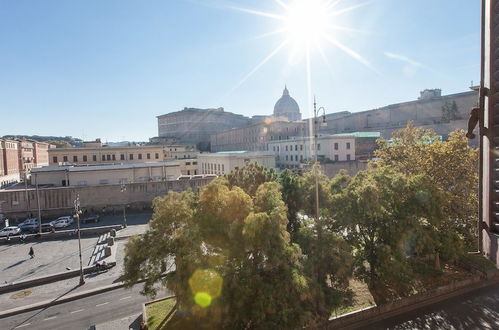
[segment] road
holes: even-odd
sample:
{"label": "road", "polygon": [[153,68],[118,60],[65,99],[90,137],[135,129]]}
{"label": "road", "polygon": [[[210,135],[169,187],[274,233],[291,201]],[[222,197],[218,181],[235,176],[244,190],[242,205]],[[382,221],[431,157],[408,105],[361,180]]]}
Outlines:
{"label": "road", "polygon": [[139,294],[142,285],[138,285],[129,290],[121,288],[54,306],[29,312],[19,314],[6,318],[0,319],[0,329],[4,330],[11,329],[33,329],[40,330],[73,329],[77,330],[82,329],[87,329],[91,326],[113,320],[124,318],[128,316],[142,312],[142,304],[150,299]]}
{"label": "road", "polygon": [[499,284],[495,284],[478,290],[437,303],[424,308],[379,322],[373,323],[362,329],[461,329],[465,330],[472,329],[499,329]]}

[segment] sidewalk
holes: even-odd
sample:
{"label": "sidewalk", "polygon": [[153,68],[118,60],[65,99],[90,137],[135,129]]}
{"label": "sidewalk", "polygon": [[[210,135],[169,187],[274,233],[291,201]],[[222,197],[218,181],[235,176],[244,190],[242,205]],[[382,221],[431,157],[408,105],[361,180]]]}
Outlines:
{"label": "sidewalk", "polygon": [[119,277],[121,276],[123,269],[124,249],[125,241],[119,241],[116,257],[117,265],[106,272],[97,274],[96,273],[85,275],[85,284],[79,287],[79,277],[73,278],[39,286],[21,290],[20,291],[7,293],[0,295],[0,304],[3,310],[7,310],[43,302],[49,300],[59,299],[69,294],[75,294],[120,282]]}

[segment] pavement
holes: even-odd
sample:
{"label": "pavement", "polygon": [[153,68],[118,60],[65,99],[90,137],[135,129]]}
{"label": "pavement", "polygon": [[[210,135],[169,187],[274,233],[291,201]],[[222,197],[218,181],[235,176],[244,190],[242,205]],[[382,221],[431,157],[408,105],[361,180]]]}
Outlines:
{"label": "pavement", "polygon": [[[65,239],[54,241],[36,241],[24,243],[5,245],[0,245],[0,283],[8,283],[22,281],[66,271],[68,269],[79,269],[79,256],[78,241],[74,239]],[[84,261],[89,259],[97,242],[97,237],[81,238],[82,252],[82,257],[85,265],[88,264]],[[35,251],[35,256],[32,260],[28,254],[30,246]]]}
{"label": "pavement", "polygon": [[466,294],[462,295],[407,313],[378,322],[373,323],[362,329],[456,329],[468,330],[469,329],[499,329],[499,284],[485,287]]}
{"label": "pavement", "polygon": [[[85,275],[85,284],[79,287],[79,277],[72,278],[25,289],[0,295],[0,305],[2,311],[43,302],[48,300],[59,299],[69,294],[73,294],[106,286],[120,282],[120,277],[123,272],[124,251],[125,245],[129,236],[142,233],[146,230],[147,225],[140,223],[132,224],[118,232],[120,239],[116,241],[116,266],[104,272],[89,274]],[[45,241],[56,253],[63,253],[65,245],[68,242],[75,244],[76,240],[60,240],[56,241]],[[34,267],[36,268],[16,269],[21,276],[24,272],[30,272],[30,276],[49,275],[41,271],[45,268]],[[21,249],[26,246],[22,244],[16,244],[8,246],[0,246],[0,250],[5,249],[10,249],[4,252],[15,254],[19,251],[23,251],[27,248]],[[91,239],[93,243],[88,245],[88,250],[87,257],[82,260],[85,267],[88,264],[98,238],[96,237]],[[58,264],[59,269],[65,270],[68,258],[59,260],[52,261]],[[10,268],[15,268],[24,265],[30,266],[29,262],[37,259],[38,255],[34,259],[26,261]],[[67,255],[73,256],[77,263],[73,270],[79,267],[79,257],[72,252]],[[49,267],[47,266],[51,274],[55,273],[55,266]],[[0,265],[5,261],[1,260],[4,256],[0,253]],[[145,219],[144,214],[137,218]],[[1,279],[4,275],[4,270],[0,274]],[[47,264],[53,264],[48,259]],[[5,266],[0,269],[6,268]]]}
{"label": "pavement", "polygon": [[[95,324],[96,329],[115,329],[113,326],[120,326],[116,329],[129,329],[130,324],[134,328],[136,316],[142,312],[142,304],[150,299],[140,294],[141,285],[138,285],[130,289],[121,288],[72,301],[53,306],[19,314],[5,318],[0,319],[0,329],[35,329],[39,330],[76,329],[88,329]],[[167,296],[167,291],[162,291],[158,297],[159,298]]]}

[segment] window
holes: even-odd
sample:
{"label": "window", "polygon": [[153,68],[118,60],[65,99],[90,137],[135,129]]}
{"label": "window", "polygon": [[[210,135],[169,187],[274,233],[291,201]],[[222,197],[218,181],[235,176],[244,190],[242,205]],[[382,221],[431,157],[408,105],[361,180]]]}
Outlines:
{"label": "window", "polygon": [[106,159],[105,155],[102,155],[102,161],[105,161]]}
{"label": "window", "polygon": [[274,145],[273,147],[273,151],[275,152],[276,151],[276,147]]}
{"label": "window", "polygon": [[83,155],[83,161],[86,162],[88,161],[87,156],[88,155]]}
{"label": "window", "polygon": [[67,162],[68,161],[68,157],[67,156],[63,156],[63,162]]}
{"label": "window", "polygon": [[107,160],[110,161],[111,159],[111,155],[108,154],[107,156]]}
{"label": "window", "polygon": [[303,151],[303,145],[300,145],[300,151]]}
{"label": "window", "polygon": [[346,149],[350,149],[351,146],[349,141],[348,143],[347,141],[346,145]]}
{"label": "window", "polygon": [[197,165],[199,163],[197,162],[192,162],[192,165]]}
{"label": "window", "polygon": [[186,162],[185,164],[187,165],[185,166],[190,165],[191,165],[191,162]]}
{"label": "window", "polygon": [[288,151],[288,147],[287,144],[285,150]]}
{"label": "window", "polygon": [[54,156],[53,159],[53,163],[58,163],[58,160],[57,156]]}
{"label": "window", "polygon": [[295,145],[295,151],[298,151],[298,145]]}
{"label": "window", "polygon": [[129,157],[130,160],[133,160],[134,159],[134,155],[132,154],[130,154]]}
{"label": "window", "polygon": [[285,156],[286,160],[287,162],[288,160],[288,155]]}
{"label": "window", "polygon": [[320,150],[320,143],[318,143],[317,146],[317,150]]}
{"label": "window", "polygon": [[124,154],[120,154],[120,160],[125,160],[125,155]]}
{"label": "window", "polygon": [[338,150],[338,146],[339,148],[338,144],[339,143],[334,143],[334,150]]}
{"label": "window", "polygon": [[105,185],[103,184],[109,184],[109,180],[105,179],[101,179],[99,182],[99,184]]}
{"label": "window", "polygon": [[142,159],[142,155],[140,152],[138,155],[138,159],[141,160]]}
{"label": "window", "polygon": [[159,153],[155,153],[155,159],[159,159]]}
{"label": "window", "polygon": [[78,162],[78,158],[75,154],[73,157],[73,162]]}
{"label": "window", "polygon": [[217,168],[218,166],[218,170],[219,172],[221,168],[219,163],[218,165]]}
{"label": "window", "polygon": [[339,156],[338,155],[334,155],[334,160],[337,161],[339,160]]}
{"label": "window", "polygon": [[303,155],[300,155],[300,161],[303,161]]}
{"label": "window", "polygon": [[224,171],[224,164],[222,164],[222,171]]}
{"label": "window", "polygon": [[97,156],[95,155],[93,155],[93,161],[96,162],[97,160]]}
{"label": "window", "polygon": [[190,170],[187,170],[187,175],[190,175]]}
{"label": "window", "polygon": [[351,159],[350,153],[349,155],[348,153],[346,157],[347,161],[350,161]]}
{"label": "window", "polygon": [[279,152],[279,146],[277,146],[277,152]]}
{"label": "window", "polygon": [[114,153],[112,156],[112,160],[115,161],[116,160],[116,156]]}
{"label": "window", "polygon": [[147,159],[151,159],[151,157],[150,153],[147,153]]}

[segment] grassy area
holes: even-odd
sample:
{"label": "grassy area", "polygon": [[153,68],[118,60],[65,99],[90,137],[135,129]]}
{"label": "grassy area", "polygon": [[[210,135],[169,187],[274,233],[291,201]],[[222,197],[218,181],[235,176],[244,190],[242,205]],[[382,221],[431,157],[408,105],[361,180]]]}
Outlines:
{"label": "grassy area", "polygon": [[481,255],[471,255],[467,254],[460,258],[460,263],[467,268],[475,269],[480,271],[485,272],[493,270],[497,270],[496,266],[493,262]]}
{"label": "grassy area", "polygon": [[350,306],[346,306],[342,307],[335,311],[333,311],[331,316],[334,317],[369,307],[375,305],[374,300],[367,286],[368,285],[363,282],[355,279],[351,279],[349,283],[349,287],[352,291],[354,295],[353,298],[353,304]]}
{"label": "grassy area", "polygon": [[159,326],[163,323],[163,326],[165,322],[163,322],[166,316],[170,313],[176,302],[175,298],[171,298],[163,300],[147,305],[146,306],[147,321],[148,329],[151,330],[160,329]]}

